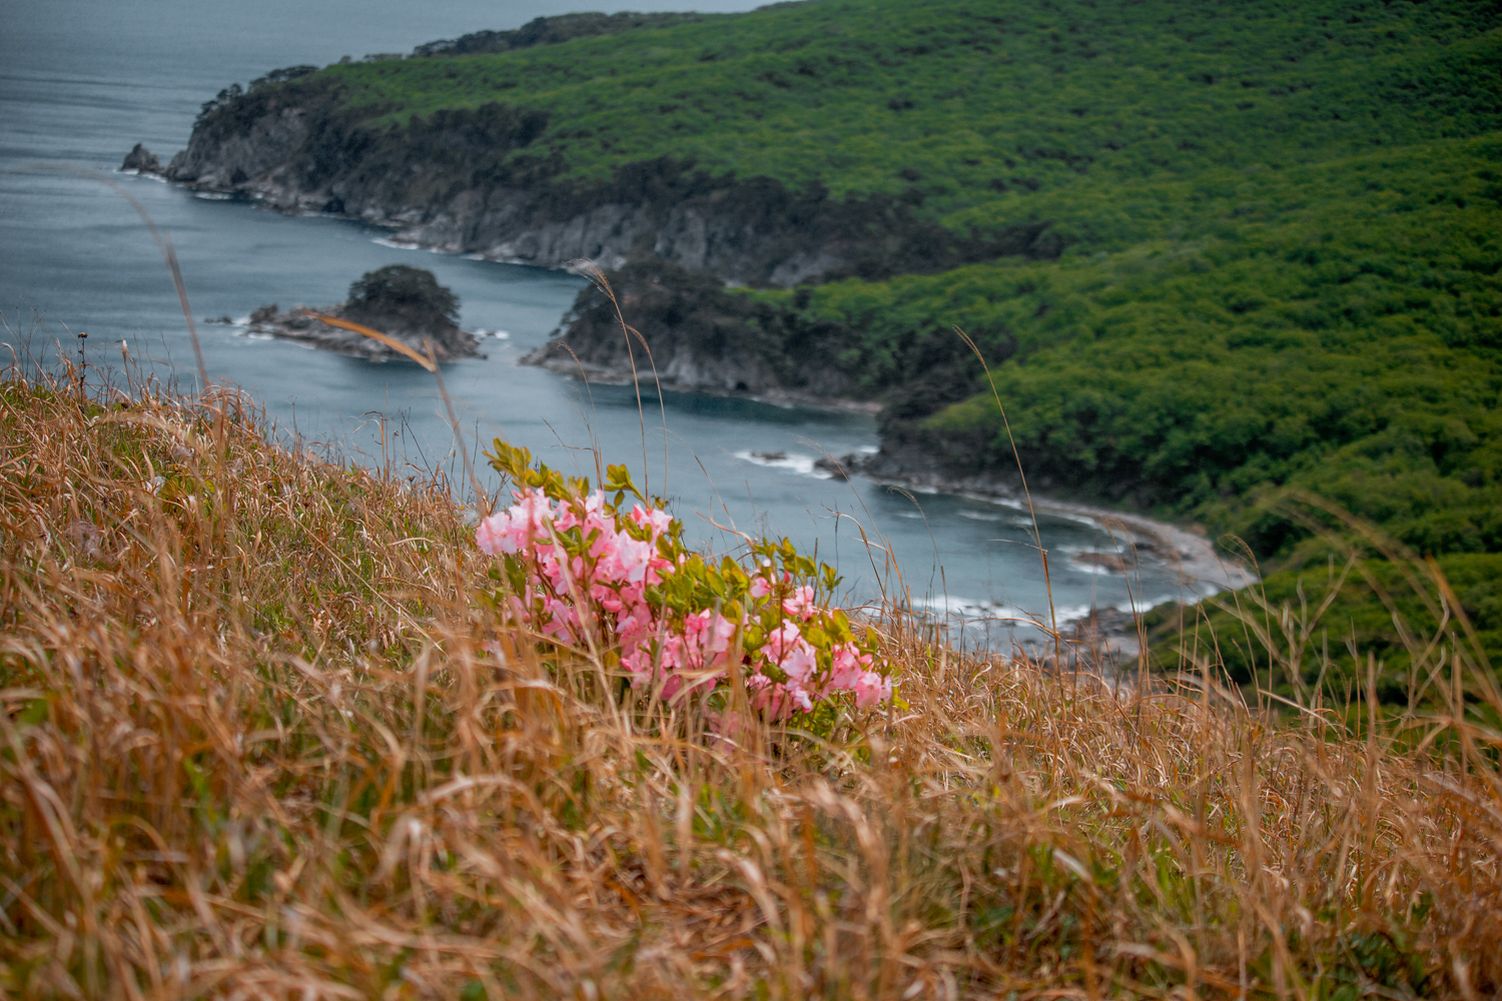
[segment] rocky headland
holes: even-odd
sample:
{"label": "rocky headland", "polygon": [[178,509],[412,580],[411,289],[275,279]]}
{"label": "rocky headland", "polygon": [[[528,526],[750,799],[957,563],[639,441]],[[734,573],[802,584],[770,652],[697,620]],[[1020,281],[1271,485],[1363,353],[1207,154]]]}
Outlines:
{"label": "rocky headland", "polygon": [[[337,214],[391,230],[395,239],[434,249],[510,262],[562,268],[584,260],[606,270],[620,291],[626,318],[646,336],[663,383],[677,388],[829,403],[843,399],[873,407],[872,395],[852,379],[854,360],[840,358],[837,338],[723,290],[728,286],[780,288],[853,277],[868,279],[937,271],[1000,257],[1057,258],[1065,244],[1046,219],[989,220],[983,228],[942,226],[917,198],[899,194],[837,195],[816,179],[795,185],[770,177],[727,173],[675,155],[648,157],[591,173],[571,172],[553,135],[563,125],[546,110],[501,100],[398,118],[353,97],[341,75],[302,65],[275,71],[243,88],[232,85],[202,107],[187,147],[166,160],[137,144],[121,169],[156,175],[198,191],[239,195],[285,212]],[[406,64],[563,44],[584,37],[649,30],[703,19],[700,15],[585,14],[535,20],[514,31],[482,32],[418,47]],[[629,362],[608,301],[586,289],[553,345],[530,360],[571,372],[618,378],[629,374]]]}
{"label": "rocky headland", "polygon": [[878,409],[871,401],[858,399],[858,373],[833,361],[842,329],[835,324],[804,322],[794,313],[730,290],[712,276],[657,261],[640,260],[608,273],[592,272],[596,287],[583,290],[550,341],[522,358],[523,363],[539,365],[565,374],[606,381],[655,380],[666,389],[742,395],[775,402],[870,410]]}
{"label": "rocky headland", "polygon": [[389,229],[397,239],[448,252],[476,254],[491,260],[559,268],[584,259],[614,270],[636,260],[656,260],[738,285],[781,287],[846,277],[878,278],[906,272],[931,271],[1010,254],[1054,258],[1063,248],[1046,223],[1028,222],[986,236],[954,234],[920,218],[899,200],[884,198],[838,199],[818,184],[796,191],[773,179],[716,176],[673,157],[631,164],[601,182],[558,181],[563,165],[544,161],[509,167],[496,167],[497,153],[525,147],[547,126],[546,115],[493,103],[475,109],[437,112],[399,131],[367,132],[339,108],[335,96],[299,94],[298,98],[255,90],[234,96],[201,119],[188,146],[162,167],[160,159],[138,144],[121,168],[153,173],[199,191],[241,195],[282,211],[338,214]]}

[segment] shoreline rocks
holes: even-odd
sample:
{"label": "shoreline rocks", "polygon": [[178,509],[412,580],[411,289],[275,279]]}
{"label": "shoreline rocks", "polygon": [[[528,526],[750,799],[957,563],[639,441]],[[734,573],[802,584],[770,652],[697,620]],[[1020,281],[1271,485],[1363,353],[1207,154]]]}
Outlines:
{"label": "shoreline rocks", "polygon": [[137,143],[125,156],[119,169],[122,172],[132,172],[146,175],[159,176],[163,174],[164,170],[159,158],[148,150],[143,144]]}

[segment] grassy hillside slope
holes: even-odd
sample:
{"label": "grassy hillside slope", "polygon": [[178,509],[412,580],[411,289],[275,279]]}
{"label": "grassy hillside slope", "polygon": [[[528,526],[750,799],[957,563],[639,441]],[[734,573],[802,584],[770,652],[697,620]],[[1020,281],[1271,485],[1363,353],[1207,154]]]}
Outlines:
{"label": "grassy hillside slope", "polygon": [[[799,389],[800,370],[886,403],[882,472],[1008,479],[1014,461],[979,366],[952,328],[964,328],[988,359],[1032,482],[1059,493],[1145,509],[1240,536],[1271,571],[1320,566],[1333,547],[1289,508],[1288,495],[1313,495],[1374,524],[1396,544],[1434,555],[1502,552],[1502,90],[1502,17],[1491,2],[1386,3],[1369,0],[1102,3],[821,0],[497,52],[350,63],[258,89],[259,98],[333,100],[373,144],[398,143],[475,108],[526,130],[462,180],[546,178],[561,191],[605,184],[617,200],[657,177],[689,173],[771,182],[824,199],[893,206],[951,235],[967,261],[999,234],[1033,226],[1028,253],[950,267],[937,251],[894,257],[915,274],[872,273],[822,285],[748,292],[742,316],[715,297],[716,343],[756,342],[755,361]],[[1489,587],[1461,597],[1489,617]],[[651,337],[654,318],[630,317]],[[443,167],[445,153],[415,151]],[[669,305],[665,317],[701,315]]]}
{"label": "grassy hillside slope", "polygon": [[81,399],[71,384],[31,385],[9,374],[0,385],[0,994],[10,997],[850,998],[936,997],[1475,998],[1502,990],[1502,783],[1496,767],[1501,701],[1451,629],[1438,659],[1454,683],[1442,715],[1339,722],[1312,708],[1277,724],[1191,674],[1172,688],[1115,687],[1018,662],[973,660],[927,645],[896,619],[881,625],[907,708],[878,714],[846,710],[822,741],[789,726],[747,720],[730,741],[711,737],[703,704],[632,697],[598,654],[556,648],[503,623],[479,594],[496,584],[456,503],[439,487],[417,487],[268,446],[242,400]]}

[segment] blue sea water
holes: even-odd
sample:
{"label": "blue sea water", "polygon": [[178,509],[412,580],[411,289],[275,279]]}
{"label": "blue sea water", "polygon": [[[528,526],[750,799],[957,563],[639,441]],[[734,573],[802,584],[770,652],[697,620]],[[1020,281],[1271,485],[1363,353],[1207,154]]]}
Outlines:
{"label": "blue sea water", "polygon": [[[77,348],[76,332],[85,331],[91,370],[118,369],[123,353],[160,375],[191,387],[196,367],[177,296],[151,235],[127,200],[99,179],[108,177],[137,199],[176,247],[196,318],[242,318],[264,303],[323,305],[342,301],[351,281],[373,267],[398,261],[427,267],[460,296],[465,327],[490,331],[485,358],[451,364],[444,372],[471,453],[499,434],[567,471],[593,475],[599,461],[628,463],[653,492],[667,495],[695,538],[718,551],[735,551],[741,531],[787,536],[840,567],[853,602],[900,595],[921,608],[962,614],[969,635],[1004,644],[1014,636],[997,618],[1050,614],[1043,567],[1022,509],[962,497],[894,491],[869,481],[824,479],[813,460],[874,449],[877,436],[872,418],[708,396],[669,393],[661,410],[651,393],[643,411],[628,387],[588,384],[516,363],[547,338],[585,283],[566,273],[478,261],[392,246],[377,231],[336,218],[283,216],[240,201],[207,199],[150,179],[112,173],[136,141],[166,157],[184,145],[200,105],[233,81],[243,83],[281,65],[330,63],[345,55],[409,51],[415,44],[474,30],[516,27],[535,16],[576,9],[566,2],[263,0],[255,4],[177,0],[2,0],[0,21],[0,340],[44,365]],[[456,468],[458,450],[430,376],[413,366],[366,363],[279,341],[251,339],[239,325],[199,323],[210,379],[237,384],[263,405],[281,432],[398,473]],[[1050,559],[1053,606],[1063,619],[1097,606],[1138,607],[1213,591],[1216,580],[1193,580],[1144,554],[1133,573],[1108,572],[1072,556],[1119,549],[1118,537],[1084,517],[1043,516],[1040,528]],[[744,10],[754,5],[736,2],[654,0],[650,3],[587,2],[587,9]]]}

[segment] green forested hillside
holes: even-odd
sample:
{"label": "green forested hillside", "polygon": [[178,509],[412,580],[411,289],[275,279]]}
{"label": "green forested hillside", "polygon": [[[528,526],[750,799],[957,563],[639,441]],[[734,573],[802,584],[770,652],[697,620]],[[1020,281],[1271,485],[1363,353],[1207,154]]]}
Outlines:
{"label": "green forested hillside", "polygon": [[[796,290],[750,290],[745,332],[786,356],[841,372],[864,393],[888,400],[883,443],[893,466],[912,456],[961,474],[1013,466],[981,369],[951,328],[966,329],[989,359],[1027,470],[1050,491],[1153,510],[1239,535],[1274,572],[1320,564],[1332,548],[1277,501],[1290,488],[1334,502],[1421,554],[1487,554],[1502,551],[1502,59],[1502,14],[1493,2],[1392,3],[1363,0],[1135,2],[816,0],[501,51],[352,63],[252,90],[260,101],[318,94],[383,143],[475,109],[501,109],[517,138],[469,179],[546,177],[559,186],[607,183],[646,163],[717,178],[762,179],[831,199],[885,201],[973,246],[1023,224],[1043,228],[1047,251],[904,274],[874,273]],[[1491,590],[1486,573],[1467,573],[1473,595]]]}
{"label": "green forested hillside", "polygon": [[[1490,3],[1390,4],[1368,2],[1138,3],[957,0],[918,4],[877,0],[818,0],[496,54],[380,61],[331,67],[316,80],[336,82],[346,103],[375,121],[401,125],[413,117],[501,102],[547,114],[540,138],[506,156],[559,162],[570,176],[599,176],[626,164],[668,156],[713,173],[771,177],[793,185],[822,184],[834,195],[883,193],[900,197],[957,226],[983,226],[1021,214],[1048,217],[1062,210],[1050,194],[1104,181],[1119,184],[1196,177],[1209,166],[1288,168],[1327,155],[1494,130],[1502,103],[1496,7]],[[1134,239],[1136,222],[1106,218],[1073,235]]]}

